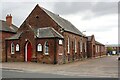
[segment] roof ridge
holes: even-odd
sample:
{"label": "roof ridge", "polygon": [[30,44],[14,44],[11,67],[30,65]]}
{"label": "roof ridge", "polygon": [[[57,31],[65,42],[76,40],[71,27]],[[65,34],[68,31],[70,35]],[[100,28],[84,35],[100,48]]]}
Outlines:
{"label": "roof ridge", "polygon": [[10,26],[7,25],[6,21],[2,20],[0,20],[1,24],[0,31],[3,31],[16,33],[18,29],[18,27],[13,24]]}
{"label": "roof ridge", "polygon": [[54,32],[64,38],[62,35],[53,28],[51,28]]}
{"label": "roof ridge", "polygon": [[[82,33],[80,32],[80,30],[77,29],[71,22],[63,18],[61,16],[56,15],[56,14],[44,8],[39,6],[39,8],[40,8],[49,16],[60,26],[60,28],[64,28],[67,31],[74,33],[74,34],[82,35]],[[65,27],[67,27],[66,29]],[[68,22],[66,23],[66,22]],[[68,23],[68,24],[67,24]]]}

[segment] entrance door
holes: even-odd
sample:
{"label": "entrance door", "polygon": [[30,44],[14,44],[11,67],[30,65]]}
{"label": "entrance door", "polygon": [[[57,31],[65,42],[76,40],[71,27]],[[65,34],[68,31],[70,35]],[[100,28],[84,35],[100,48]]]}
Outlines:
{"label": "entrance door", "polygon": [[93,47],[93,57],[95,57],[96,49],[94,44]]}
{"label": "entrance door", "polygon": [[26,63],[27,62],[31,61],[32,51],[32,47],[30,42],[27,42],[26,45],[26,51],[25,55],[26,53],[25,58]]}

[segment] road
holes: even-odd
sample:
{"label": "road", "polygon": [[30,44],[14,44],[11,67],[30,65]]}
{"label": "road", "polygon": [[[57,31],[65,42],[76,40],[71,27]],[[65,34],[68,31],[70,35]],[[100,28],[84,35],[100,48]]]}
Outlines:
{"label": "road", "polygon": [[26,71],[14,70],[3,69],[2,72],[2,78],[79,78],[76,76],[77,77],[73,76],[59,75],[56,74],[44,73],[30,72]]}
{"label": "road", "polygon": [[[118,62],[117,57],[119,56],[106,56],[108,57],[104,57],[95,59],[88,59],[83,61],[79,61],[72,63],[60,65],[41,64],[39,63],[29,63],[19,62],[13,63],[15,62],[9,63],[3,63],[2,65],[3,69],[2,73],[3,75],[1,76],[5,77],[9,77],[13,78],[13,77],[17,78],[20,77],[25,78],[23,77],[31,78],[29,77],[36,78],[66,78],[96,78],[118,78]],[[14,68],[16,69],[18,70],[14,70]],[[7,69],[8,68],[10,69]]]}

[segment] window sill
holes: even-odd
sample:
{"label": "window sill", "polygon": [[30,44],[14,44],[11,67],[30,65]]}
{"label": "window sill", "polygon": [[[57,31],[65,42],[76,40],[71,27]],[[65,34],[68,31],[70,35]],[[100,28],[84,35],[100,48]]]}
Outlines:
{"label": "window sill", "polygon": [[44,53],[45,56],[46,54],[46,56],[50,54],[48,53]]}

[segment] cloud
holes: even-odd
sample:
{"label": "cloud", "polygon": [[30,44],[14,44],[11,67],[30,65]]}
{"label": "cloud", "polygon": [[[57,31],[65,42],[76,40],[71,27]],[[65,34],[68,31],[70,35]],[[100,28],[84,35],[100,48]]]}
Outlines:
{"label": "cloud", "polygon": [[55,13],[62,15],[67,15],[79,13],[82,13],[87,14],[81,19],[89,19],[94,17],[106,15],[111,14],[117,14],[118,12],[118,3],[116,2],[58,2],[60,3],[56,2],[54,6],[54,9],[53,9]]}
{"label": "cloud", "polygon": [[98,2],[97,4],[93,6],[92,11],[94,13],[96,14],[94,15],[103,15],[108,14],[106,15],[110,14],[112,14],[116,13],[114,14],[118,13],[118,3],[116,2]]}
{"label": "cloud", "polygon": [[31,2],[3,2],[2,5],[2,12],[1,10],[2,14],[2,19],[5,20],[7,14],[11,14],[13,17],[13,24],[14,24],[19,27],[22,23],[28,16],[37,4],[38,4],[43,7],[45,7],[45,8],[50,10],[51,12],[52,10],[53,3],[51,2],[49,2],[50,4],[42,2],[41,3]]}
{"label": "cloud", "polygon": [[97,2],[59,2],[60,3],[56,2],[40,3],[38,2],[4,2],[2,5],[2,19],[6,19],[5,18],[8,13],[11,13],[13,17],[13,24],[17,25],[19,27],[26,18],[30,13],[32,11],[36,4],[38,4],[43,7],[57,14],[60,14],[60,16],[68,20],[69,21],[78,28],[81,32],[85,30],[88,31],[84,34],[89,35],[95,34],[96,40],[100,41],[102,43],[107,43],[105,42],[113,43],[117,43],[117,37],[118,37],[116,32],[118,23],[117,8],[117,3],[111,2],[99,2],[95,1]]}
{"label": "cloud", "polygon": [[62,15],[76,14],[74,13],[82,12],[83,10],[83,12],[90,9],[92,5],[92,3],[88,2],[58,2],[60,3],[56,2],[54,6],[54,10],[53,8],[54,12],[61,14]]}

